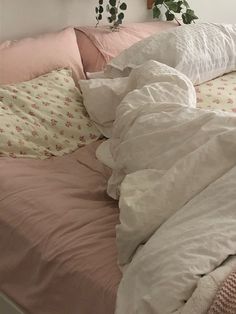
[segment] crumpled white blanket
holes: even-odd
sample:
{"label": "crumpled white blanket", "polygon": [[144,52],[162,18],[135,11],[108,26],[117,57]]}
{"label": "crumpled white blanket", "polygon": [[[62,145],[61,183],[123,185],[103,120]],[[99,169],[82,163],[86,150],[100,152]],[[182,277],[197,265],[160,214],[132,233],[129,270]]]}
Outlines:
{"label": "crumpled white blanket", "polygon": [[[132,70],[126,80],[113,81],[110,101],[114,104],[111,109],[116,111],[109,147],[113,160],[108,163],[114,168],[108,184],[108,193],[114,198],[119,199],[120,215],[120,223],[117,227],[117,239],[119,263],[123,267],[123,276],[118,292],[116,314],[165,314],[176,313],[187,314],[198,313],[196,300],[204,296],[206,304],[201,313],[205,313],[213,297],[203,292],[209,283],[206,275],[213,272],[232,255],[236,254],[236,136],[236,115],[228,113],[196,109],[196,98],[193,84],[185,75],[163,64],[153,61],[149,61]],[[102,81],[96,87],[96,93],[102,94]],[[107,108],[109,104],[109,91],[105,96]],[[96,98],[91,96],[88,104],[92,109],[92,100]],[[109,112],[109,122],[113,119],[112,112]],[[106,91],[109,85],[106,80]],[[99,156],[103,158],[100,150]],[[116,96],[120,97],[118,102]]]}
{"label": "crumpled white blanket", "polygon": [[108,193],[115,198],[119,198],[120,216],[120,223],[117,227],[117,241],[120,265],[127,265],[118,292],[116,313],[145,314],[168,314],[183,311],[185,303],[190,299],[201,277],[212,272],[230,256],[236,254],[236,196],[235,192],[236,182],[236,118],[234,114],[201,110],[193,107],[193,87],[182,74],[176,76],[176,71],[165,76],[163,73],[167,67],[154,61],[150,61],[134,70],[132,75],[142,80],[143,72],[147,78],[149,70],[155,78],[155,83],[140,86],[127,94],[118,106],[110,146],[114,161],[113,172],[108,185]]}
{"label": "crumpled white blanket", "polygon": [[[83,83],[82,89],[91,92],[85,102],[96,112],[90,99],[94,99],[92,87],[96,86],[96,94],[104,92],[105,106],[109,112],[109,119],[115,114],[115,119],[110,140],[105,150],[110,149],[111,155],[105,154],[105,161],[113,170],[108,186],[109,196],[119,199],[120,215],[120,223],[117,227],[117,239],[119,262],[121,266],[126,265],[118,293],[116,314],[144,314],[197,313],[200,306],[195,304],[200,295],[205,301],[205,310],[212,300],[203,288],[211,284],[211,277],[201,277],[212,272],[230,256],[236,254],[236,198],[235,194],[236,180],[236,118],[234,114],[196,109],[196,100],[195,89],[187,77],[166,65],[153,61],[149,61],[133,70],[126,79],[113,80],[110,93],[108,80],[104,81],[106,89],[102,89],[103,81]],[[101,160],[104,144],[96,153]],[[109,94],[116,105],[109,108]],[[193,303],[195,306],[188,312]],[[116,113],[112,112],[116,107]]]}

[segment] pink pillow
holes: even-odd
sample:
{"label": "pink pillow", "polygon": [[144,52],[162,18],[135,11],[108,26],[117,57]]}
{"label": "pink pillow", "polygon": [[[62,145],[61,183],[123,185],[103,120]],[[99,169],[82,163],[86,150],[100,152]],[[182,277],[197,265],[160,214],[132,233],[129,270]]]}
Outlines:
{"label": "pink pillow", "polygon": [[120,28],[119,32],[111,32],[107,26],[97,27],[77,27],[75,30],[83,64],[85,72],[95,72],[103,70],[108,61],[113,58],[132,45],[138,41],[151,35],[158,32],[164,31],[177,26],[177,24],[172,22],[147,22],[143,23],[134,23],[125,25]]}
{"label": "pink pillow", "polygon": [[0,44],[0,50],[4,49],[10,46],[11,45],[11,41],[6,41]]}
{"label": "pink pillow", "polygon": [[71,68],[73,72],[73,78],[77,81],[85,78],[84,72],[74,30],[73,28],[68,28],[60,32],[42,35],[36,38],[28,38],[13,42],[7,47],[0,49],[0,84],[11,84],[30,80],[43,74],[50,72],[59,68]]}

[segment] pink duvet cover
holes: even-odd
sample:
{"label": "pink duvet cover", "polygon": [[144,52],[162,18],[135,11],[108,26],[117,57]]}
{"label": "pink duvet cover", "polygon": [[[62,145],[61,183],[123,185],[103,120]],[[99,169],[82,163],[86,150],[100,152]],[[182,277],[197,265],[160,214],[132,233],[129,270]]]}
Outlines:
{"label": "pink duvet cover", "polygon": [[117,204],[106,195],[106,182],[109,175],[108,169],[101,165],[93,156],[98,143],[94,143],[68,156],[41,161],[35,160],[0,158],[0,250],[1,254],[0,267],[0,291],[7,295],[27,313],[32,314],[114,314],[117,288],[121,277],[117,264],[117,257],[115,241],[115,226],[118,221],[118,211]]}

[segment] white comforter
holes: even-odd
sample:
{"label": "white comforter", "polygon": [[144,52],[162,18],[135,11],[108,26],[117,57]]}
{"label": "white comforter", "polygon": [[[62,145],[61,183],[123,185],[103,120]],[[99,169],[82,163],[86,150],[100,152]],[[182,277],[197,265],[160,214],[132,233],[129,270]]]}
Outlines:
{"label": "white comforter", "polygon": [[[186,76],[175,70],[155,61],[148,61],[133,70],[127,78],[112,81],[112,94],[102,88],[109,85],[107,80],[96,81],[96,89],[93,90],[94,82],[86,82],[82,84],[87,108],[92,108],[92,100],[104,96],[104,108],[99,110],[109,111],[109,99],[117,108],[109,146],[113,160],[110,164],[114,169],[108,185],[108,193],[113,197],[119,199],[120,213],[120,223],[117,227],[117,239],[119,262],[123,269],[123,276],[118,293],[116,314],[135,314],[206,313],[210,301],[201,308],[196,302],[201,278],[212,272],[231,256],[236,255],[236,116],[220,112],[207,111],[195,108],[196,100],[194,88],[191,82]],[[109,112],[109,122],[113,118],[111,112]],[[201,297],[204,297],[204,291],[200,290]],[[118,102],[116,97],[120,97]]]}

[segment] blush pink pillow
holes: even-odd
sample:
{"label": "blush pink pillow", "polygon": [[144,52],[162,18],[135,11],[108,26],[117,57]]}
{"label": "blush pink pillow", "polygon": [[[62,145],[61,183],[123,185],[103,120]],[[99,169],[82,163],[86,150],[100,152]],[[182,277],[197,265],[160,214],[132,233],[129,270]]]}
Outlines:
{"label": "blush pink pillow", "polygon": [[118,32],[114,32],[110,31],[109,27],[105,26],[99,27],[77,27],[75,30],[83,64],[84,70],[86,72],[95,72],[103,70],[106,65],[110,59],[114,58],[124,50],[128,48],[132,45],[138,41],[151,35],[159,32],[164,31],[177,26],[177,24],[172,22],[147,22],[143,23],[135,23],[129,24],[122,26]]}
{"label": "blush pink pillow", "polygon": [[11,84],[30,80],[44,74],[60,68],[71,68],[73,72],[73,77],[76,82],[80,79],[84,79],[85,77],[81,59],[74,30],[73,28],[68,28],[60,32],[44,34],[36,38],[28,38],[13,42],[8,47],[5,43],[5,47],[0,50],[0,84]]}
{"label": "blush pink pillow", "polygon": [[6,41],[0,44],[0,50],[4,49],[10,46],[11,45],[11,41]]}

